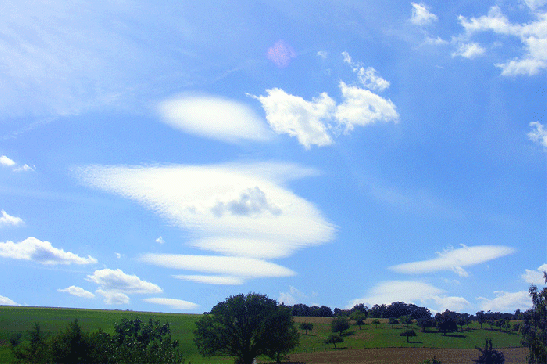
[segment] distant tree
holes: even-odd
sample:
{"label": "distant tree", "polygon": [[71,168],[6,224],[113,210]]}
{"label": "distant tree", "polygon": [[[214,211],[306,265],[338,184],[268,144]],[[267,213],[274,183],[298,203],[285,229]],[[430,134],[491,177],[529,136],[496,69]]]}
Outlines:
{"label": "distant tree", "polygon": [[438,330],[442,332],[445,337],[447,332],[453,332],[457,331],[457,324],[455,318],[455,313],[451,311],[447,310],[445,312],[436,314],[435,319]]}
{"label": "distant tree", "polygon": [[457,319],[456,317],[456,322],[460,327],[460,331],[463,332],[463,326],[467,324],[469,321],[467,316],[466,315],[468,314],[458,314]]}
{"label": "distant tree", "polygon": [[504,364],[505,361],[503,353],[494,349],[493,350],[492,340],[487,338],[486,341],[485,347],[484,349],[476,347],[481,353],[481,354],[477,360],[473,360],[477,363],[486,364]]}
{"label": "distant tree", "polygon": [[[521,327],[522,340],[522,344],[529,348],[528,364],[547,363],[547,288],[543,288],[540,292],[535,285],[532,285],[529,290],[533,305],[532,309],[528,310],[524,313],[524,321]],[[544,271],[544,277],[547,284],[547,273]]]}
{"label": "distant tree", "polygon": [[405,325],[408,328],[411,323],[412,325],[412,318],[409,316],[401,316],[399,319],[401,323]]}
{"label": "distant tree", "polygon": [[349,321],[347,317],[340,316],[333,318],[333,319],[331,323],[331,328],[333,333],[338,333],[343,336],[344,331],[350,328],[350,326]]}
{"label": "distant tree", "polygon": [[436,323],[434,319],[425,317],[423,318],[418,319],[418,326],[421,328],[422,332],[427,332],[427,328],[430,327],[435,327],[436,325]]}
{"label": "distant tree", "polygon": [[481,330],[483,327],[484,322],[485,324],[486,318],[484,311],[480,310],[482,311],[477,312],[476,315],[477,320],[481,327]]}
{"label": "distant tree", "polygon": [[399,320],[398,319],[394,317],[390,317],[388,323],[391,325],[399,324]]}
{"label": "distant tree", "polygon": [[335,349],[336,349],[336,344],[344,341],[342,337],[338,334],[330,334],[327,338],[325,342],[325,343],[329,344],[333,344]]}
{"label": "distant tree", "polygon": [[311,323],[301,323],[299,326],[301,330],[304,330],[306,335],[307,335],[307,332],[313,330],[314,325]]}
{"label": "distant tree", "polygon": [[406,336],[407,342],[408,344],[409,340],[409,337],[413,336],[411,337],[417,336],[416,332],[413,330],[407,330],[400,333],[400,336]]}
{"label": "distant tree", "polygon": [[370,322],[373,324],[374,324],[376,329],[377,329],[377,327],[380,323],[381,322],[377,319],[375,319]]}
{"label": "distant tree", "polygon": [[200,353],[205,356],[216,355],[226,355],[237,356],[237,364],[251,364],[254,358],[264,354],[275,360],[297,346],[299,337],[298,332],[294,326],[290,308],[282,305],[278,306],[276,301],[271,299],[264,295],[251,293],[246,295],[231,296],[213,307],[210,313],[204,315],[196,321],[195,342]]}
{"label": "distant tree", "polygon": [[366,313],[365,315],[362,311],[356,310],[357,311],[353,311],[350,317],[353,321],[354,320],[359,327],[360,331],[361,329],[361,327],[364,323],[365,318],[366,320]]}

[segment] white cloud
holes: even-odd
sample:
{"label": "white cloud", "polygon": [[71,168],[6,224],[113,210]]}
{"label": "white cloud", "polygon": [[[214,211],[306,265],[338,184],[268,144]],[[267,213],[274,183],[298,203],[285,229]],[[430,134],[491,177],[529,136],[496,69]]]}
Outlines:
{"label": "white cloud", "polygon": [[328,52],[324,51],[319,51],[318,50],[317,55],[320,57],[324,59],[326,59],[328,55]]}
{"label": "white cloud", "polygon": [[472,59],[473,58],[484,55],[485,51],[486,50],[477,43],[466,43],[464,44],[460,44],[456,52],[452,53],[453,58],[454,57],[459,56],[466,58]]}
{"label": "white cloud", "polygon": [[284,304],[289,306],[297,304],[302,303],[307,300],[308,296],[299,290],[292,286],[289,286],[289,291],[287,292],[280,292],[279,297],[277,301]]}
{"label": "white cloud", "polygon": [[29,237],[23,241],[16,243],[9,241],[5,242],[0,242],[0,257],[25,260],[29,260],[46,265],[69,264],[90,264],[97,263],[97,260],[89,256],[87,258],[83,258],[71,252],[66,252],[62,249],[54,248],[49,241],[41,241],[33,237]]}
{"label": "white cloud", "polygon": [[[301,248],[322,244],[331,240],[334,236],[335,229],[313,204],[296,195],[284,187],[287,181],[317,174],[315,170],[303,168],[292,164],[270,163],[254,163],[199,166],[136,167],[113,167],[93,166],[79,169],[77,173],[81,181],[91,186],[136,200],[180,227],[189,230],[195,238],[193,245],[209,250],[226,254],[257,258],[273,258],[289,255]],[[257,197],[250,198],[249,191],[254,191]],[[218,211],[219,206],[223,207],[222,211]]]}
{"label": "white cloud", "polygon": [[530,133],[527,134],[530,140],[531,140],[543,146],[543,147],[547,147],[547,131],[541,123],[537,122],[531,122],[530,125],[533,129]]}
{"label": "white cloud", "polygon": [[186,310],[190,310],[195,309],[200,306],[194,303],[178,299],[158,298],[147,298],[142,300],[149,303],[167,306],[173,309]]}
{"label": "white cloud", "polygon": [[155,284],[145,281],[143,281],[135,275],[129,275],[120,270],[103,269],[101,270],[97,270],[91,275],[87,275],[87,280],[95,283],[99,285],[101,290],[111,292],[120,292],[126,294],[146,294],[161,293],[162,289]]}
{"label": "white cloud", "polygon": [[162,121],[171,126],[189,133],[213,139],[234,143],[244,140],[263,141],[270,139],[270,134],[261,118],[248,106],[242,103],[232,100],[211,96],[182,95],[161,102],[158,107],[159,112],[162,117]]}
{"label": "white cloud", "polygon": [[494,299],[490,299],[479,297],[477,299],[483,301],[480,305],[481,310],[487,311],[490,310],[494,312],[513,312],[517,309],[525,310],[532,307],[532,301],[528,291],[509,292],[501,291],[495,291],[494,293],[496,297]]}
{"label": "white cloud", "polygon": [[281,214],[282,212],[279,208],[272,204],[268,201],[264,192],[257,187],[253,187],[241,192],[239,198],[226,202],[219,201],[212,209],[212,211],[216,216],[220,217],[227,213],[238,216],[253,216],[266,212],[266,211],[276,216]]}
{"label": "white cloud", "polygon": [[[534,20],[525,24],[514,24],[509,21],[498,6],[494,6],[489,11],[487,15],[476,18],[467,19],[465,16],[459,16],[459,20],[466,33],[458,39],[470,39],[475,33],[484,32],[492,32],[499,35],[518,37],[524,46],[525,54],[520,57],[516,57],[508,62],[495,64],[502,69],[502,75],[512,76],[519,75],[534,75],[547,68],[547,30],[547,12],[542,13],[538,11],[533,11]],[[480,49],[470,48],[470,55],[480,51]],[[535,8],[536,2],[530,2]],[[460,50],[456,53],[465,53]]]}
{"label": "white cloud", "polygon": [[539,269],[535,270],[530,270],[526,269],[524,274],[521,275],[521,278],[527,283],[535,285],[544,285],[545,283],[544,272],[547,271],[547,264],[544,264],[541,266],[537,268]]}
{"label": "white cloud", "polygon": [[129,296],[121,292],[108,290],[106,291],[101,289],[97,289],[95,293],[102,295],[104,298],[104,303],[110,305],[114,305],[129,304],[130,300]]}
{"label": "white cloud", "polygon": [[161,236],[159,237],[155,240],[158,244],[162,245],[166,242],[165,241]]}
{"label": "white cloud", "polygon": [[95,298],[95,295],[91,292],[87,291],[84,289],[73,285],[67,288],[63,289],[58,289],[59,292],[66,292],[72,295],[83,298],[90,299]]}
{"label": "white cloud", "polygon": [[344,60],[344,62],[349,64],[352,68],[352,70],[357,76],[362,85],[371,90],[379,91],[383,91],[389,87],[390,83],[386,80],[379,76],[376,70],[372,67],[363,68],[362,63],[354,62],[350,56],[346,51],[342,53]]}
{"label": "white cloud", "polygon": [[444,45],[449,43],[449,42],[439,37],[434,38],[427,36],[424,42],[425,44],[434,45]]}
{"label": "white cloud", "polygon": [[335,117],[340,124],[345,125],[346,132],[352,130],[356,126],[362,126],[379,121],[396,121],[399,117],[394,104],[389,100],[387,100],[370,91],[353,86],[347,86],[344,82],[340,82],[339,86],[345,101],[337,107]]}
{"label": "white cloud", "polygon": [[207,255],[186,255],[164,254],[153,254],[149,253],[140,257],[140,262],[173,269],[187,270],[218,274],[231,277],[238,277],[246,279],[255,278],[278,277],[285,277],[294,276],[295,272],[285,267],[273,263],[258,259],[242,257],[219,256]]}
{"label": "white cloud", "polygon": [[444,270],[452,270],[462,277],[468,276],[468,274],[462,267],[476,265],[511,254],[516,251],[512,248],[501,246],[490,246],[488,245],[469,247],[462,245],[462,248],[454,249],[438,253],[438,257],[434,259],[410,263],[406,263],[390,267],[389,269],[400,273],[415,274],[433,272]]}
{"label": "white cloud", "polygon": [[436,311],[442,311],[446,309],[459,310],[468,306],[469,302],[461,297],[446,296],[443,290],[426,283],[418,281],[384,281],[377,284],[371,289],[365,297],[353,300],[346,306],[349,308],[361,303],[371,307],[377,304],[390,304],[394,302],[402,302],[423,305],[430,308],[432,304],[436,304]]}
{"label": "white cloud", "polygon": [[425,4],[421,3],[412,3],[412,12],[410,20],[412,24],[420,26],[428,25],[438,20],[437,16],[429,11],[429,8]]}
{"label": "white cloud", "polygon": [[4,155],[3,155],[1,156],[0,157],[0,165],[3,166],[8,167],[12,167],[12,170],[16,172],[34,171],[36,169],[26,164],[22,166],[18,166],[16,162],[8,157]]}
{"label": "white cloud", "polygon": [[5,226],[19,226],[24,224],[23,220],[19,217],[12,216],[6,213],[6,211],[2,210],[1,211],[2,216],[0,218],[0,227]]}
{"label": "white cloud", "polygon": [[241,277],[227,276],[222,276],[200,275],[173,275],[173,277],[178,279],[200,283],[206,284],[225,285],[240,285],[245,283],[245,279]]}
{"label": "white cloud", "polygon": [[0,165],[7,166],[12,166],[16,165],[16,162],[15,162],[11,159],[4,155],[0,156]]}
{"label": "white cloud", "polygon": [[[354,86],[349,86],[342,81],[338,84],[342,94],[343,102],[339,105],[327,93],[323,93],[309,101],[301,97],[292,95],[278,88],[266,90],[267,96],[250,96],[260,101],[266,114],[266,118],[272,129],[278,134],[287,134],[295,137],[306,149],[310,149],[312,145],[325,146],[333,144],[332,134],[339,134],[340,127],[345,127],[346,134],[356,126],[362,126],[379,121],[396,121],[399,116],[395,110],[395,105],[389,100],[385,99],[370,91]],[[353,61],[347,52],[342,52],[344,62],[349,64],[356,75],[365,88],[377,91],[383,91],[389,87],[389,82],[378,75],[375,69],[371,67],[365,68],[359,63]]]}
{"label": "white cloud", "polygon": [[542,7],[547,4],[547,0],[524,0],[525,3],[531,10],[535,10]]}
{"label": "white cloud", "polygon": [[333,143],[332,139],[328,132],[325,124],[331,116],[335,108],[335,101],[325,93],[320,94],[319,98],[315,98],[311,101],[307,101],[300,97],[289,94],[278,88],[266,90],[268,96],[260,96],[256,97],[261,103],[266,113],[266,118],[271,127],[276,133],[281,134],[287,133],[291,136],[295,136],[298,140],[306,149],[310,149],[311,145],[324,146],[329,145]]}
{"label": "white cloud", "polygon": [[4,296],[0,295],[0,306],[21,306],[21,305],[10,299]]}
{"label": "white cloud", "polygon": [[14,168],[15,173],[16,172],[20,172],[35,171],[35,167],[34,166],[30,166],[27,164],[25,164],[22,166]]}
{"label": "white cloud", "polygon": [[439,309],[437,311],[441,312],[447,310],[455,311],[456,312],[460,312],[470,305],[469,301],[462,297],[456,297],[452,296],[446,297],[441,297],[437,296],[432,298],[436,303]]}

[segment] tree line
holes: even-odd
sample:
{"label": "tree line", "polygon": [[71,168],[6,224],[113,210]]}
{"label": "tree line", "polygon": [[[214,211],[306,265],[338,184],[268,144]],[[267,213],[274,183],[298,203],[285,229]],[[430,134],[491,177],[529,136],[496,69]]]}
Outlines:
{"label": "tree line", "polygon": [[[293,320],[294,312],[328,312],[327,308],[311,309],[307,310],[305,305],[286,306],[262,294],[248,293],[229,297],[216,305],[197,320],[193,338],[198,350],[203,356],[226,355],[235,357],[235,364],[251,364],[257,356],[267,356],[278,362],[299,344],[300,335]],[[22,342],[20,335],[14,335],[10,340],[13,352],[18,361],[34,363],[183,363],[183,354],[178,350],[178,341],[172,340],[168,323],[162,325],[159,320],[142,321],[137,318],[132,320],[124,319],[114,325],[114,335],[100,331],[89,333],[83,332],[77,320],[69,324],[65,330],[54,336],[43,335],[38,323],[29,333],[29,340]],[[333,310],[332,333],[325,341],[336,346],[350,326],[350,318],[361,328],[366,317],[374,318],[371,323],[377,325],[381,322],[377,319],[389,317],[391,324],[402,323],[408,325],[415,320],[424,331],[431,327],[435,327],[444,334],[455,331],[475,319],[481,324],[489,323],[502,328],[508,317],[504,314],[479,311],[477,315],[461,314],[447,310],[433,317],[428,309],[401,302],[395,302],[390,305],[376,305],[369,309],[363,304],[355,305],[351,310]],[[522,322],[517,331],[522,335],[522,344],[530,349],[528,364],[547,363],[547,287],[540,291],[533,285],[529,291],[534,306],[523,313],[519,311],[514,313]],[[497,353],[488,340],[480,355],[487,360]],[[416,334],[408,330],[400,334],[408,339]],[[300,326],[306,333],[314,327],[309,324]],[[499,361],[504,358],[498,355]]]}

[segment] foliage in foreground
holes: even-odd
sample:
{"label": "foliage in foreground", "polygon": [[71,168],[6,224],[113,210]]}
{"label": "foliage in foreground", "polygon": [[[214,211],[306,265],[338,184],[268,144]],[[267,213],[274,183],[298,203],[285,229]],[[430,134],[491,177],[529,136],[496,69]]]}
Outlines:
{"label": "foliage in foreground", "polygon": [[[523,338],[521,343],[529,348],[528,364],[547,363],[547,288],[545,288],[541,291],[538,291],[537,287],[533,285],[528,289],[533,302],[533,308],[524,314],[524,322],[522,326],[521,331]],[[547,284],[547,273],[544,271],[544,277]]]}
{"label": "foliage in foreground", "polygon": [[486,339],[485,349],[480,348],[476,348],[482,353],[476,361],[475,359],[475,363],[486,364],[503,364],[505,361],[504,354],[501,352],[493,349],[492,340],[490,339]]}
{"label": "foliage in foreground", "polygon": [[261,355],[265,355],[279,362],[281,358],[298,345],[299,341],[299,334],[294,325],[290,307],[278,306],[276,301],[264,295],[251,293],[246,295],[231,296],[213,307],[210,313],[206,314],[196,322],[195,341],[199,352],[204,356],[221,355],[235,356],[237,364],[251,364],[255,358]]}
{"label": "foliage in foreground", "polygon": [[179,363],[183,362],[182,354],[177,350],[178,342],[171,340],[169,324],[162,325],[157,321],[151,319],[146,323],[137,318],[133,320],[124,319],[114,325],[115,334],[111,335],[100,330],[92,333],[83,332],[77,319],[70,323],[65,330],[54,336],[45,336],[37,322],[34,327],[29,333],[30,338],[29,342],[21,342],[20,337],[14,336],[13,340],[10,340],[13,353],[17,361],[21,363],[156,363]]}

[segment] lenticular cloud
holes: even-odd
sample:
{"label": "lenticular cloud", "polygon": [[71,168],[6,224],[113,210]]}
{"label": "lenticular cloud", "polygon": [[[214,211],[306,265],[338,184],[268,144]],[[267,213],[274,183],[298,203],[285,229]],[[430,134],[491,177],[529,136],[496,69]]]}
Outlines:
{"label": "lenticular cloud", "polygon": [[[145,263],[176,269],[220,274],[242,278],[233,282],[256,277],[275,277],[293,275],[293,271],[263,260],[285,257],[304,247],[325,243],[334,237],[334,226],[327,221],[313,204],[293,193],[284,186],[288,180],[314,175],[315,171],[290,164],[274,163],[255,163],[202,166],[159,166],[155,167],[129,166],[90,166],[77,169],[76,174],[81,181],[90,186],[135,200],[183,229],[189,230],[196,239],[188,244],[220,254],[216,260],[216,272],[211,272],[209,265],[191,264],[203,260],[203,256],[161,255],[146,255]],[[254,262],[246,271],[233,270],[233,258],[250,259]]]}

